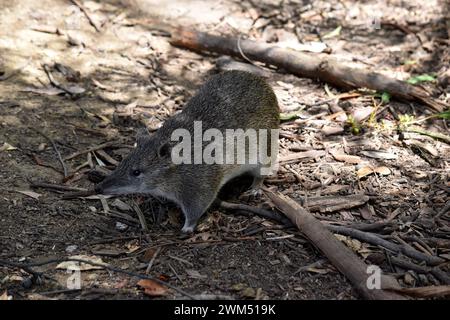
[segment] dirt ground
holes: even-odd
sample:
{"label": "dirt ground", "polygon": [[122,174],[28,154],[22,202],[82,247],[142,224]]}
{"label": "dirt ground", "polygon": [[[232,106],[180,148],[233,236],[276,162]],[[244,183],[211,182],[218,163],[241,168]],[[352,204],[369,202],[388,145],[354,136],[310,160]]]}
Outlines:
{"label": "dirt ground", "polygon": [[[49,183],[72,188],[91,188],[96,177],[91,169],[108,173],[134,145],[136,130],[144,126],[153,132],[169,117],[178,111],[210,75],[219,72],[216,62],[221,58],[214,54],[199,54],[169,45],[169,36],[154,22],[178,24],[217,34],[245,35],[257,40],[297,47],[301,44],[323,43],[339,61],[405,80],[418,75],[431,75],[433,81],[420,83],[439,101],[449,104],[450,94],[448,2],[444,1],[350,1],[207,1],[203,0],[165,1],[143,0],[80,1],[93,22],[72,1],[0,1],[0,230],[0,260],[25,263],[82,255],[86,259],[98,258],[112,266],[137,274],[149,274],[193,295],[240,299],[360,299],[351,285],[299,231],[255,215],[240,215],[215,207],[211,208],[193,236],[181,236],[182,217],[179,208],[169,202],[137,196],[101,200],[97,197],[65,200],[61,198],[63,191],[45,187],[32,187],[32,183]],[[297,200],[329,196],[367,195],[371,198],[361,205],[328,212],[310,209],[324,223],[351,227],[358,223],[387,222],[387,227],[373,232],[394,243],[407,244],[423,253],[439,256],[446,261],[440,267],[448,277],[450,253],[449,197],[450,193],[450,149],[447,141],[415,133],[398,133],[396,126],[404,114],[420,119],[437,113],[416,102],[401,102],[391,99],[380,106],[380,97],[364,91],[345,99],[329,99],[344,92],[324,83],[291,75],[283,70],[261,65],[278,98],[285,120],[281,125],[280,159],[295,152],[314,151],[315,155],[282,163],[279,172],[266,180],[265,185]],[[144,292],[135,276],[104,270],[86,270],[81,273],[81,289],[68,288],[67,283],[72,274],[53,263],[31,268],[44,276],[37,279],[26,270],[0,264],[0,296],[15,299],[171,299],[183,297],[178,291],[161,288],[162,296]],[[416,287],[445,284],[430,273],[399,266],[391,261],[392,257],[423,264],[377,246],[339,235],[340,239],[367,263],[379,265],[385,273],[395,276],[404,287]],[[246,181],[237,181],[222,192],[227,201],[271,208],[267,198],[248,201],[238,195],[246,186]],[[433,117],[417,124],[421,129],[449,136],[448,121]],[[144,212],[149,230],[143,231],[135,210]],[[359,164],[337,155],[342,153],[357,157]],[[67,170],[65,175],[55,149],[60,153]]]}

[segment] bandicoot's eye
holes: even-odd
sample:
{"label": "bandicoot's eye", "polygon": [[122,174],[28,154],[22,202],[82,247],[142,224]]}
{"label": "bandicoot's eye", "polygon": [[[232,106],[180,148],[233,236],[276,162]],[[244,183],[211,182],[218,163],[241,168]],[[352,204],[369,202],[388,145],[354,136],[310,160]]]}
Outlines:
{"label": "bandicoot's eye", "polygon": [[141,174],[141,171],[137,169],[132,171],[132,175],[137,177],[138,176]]}

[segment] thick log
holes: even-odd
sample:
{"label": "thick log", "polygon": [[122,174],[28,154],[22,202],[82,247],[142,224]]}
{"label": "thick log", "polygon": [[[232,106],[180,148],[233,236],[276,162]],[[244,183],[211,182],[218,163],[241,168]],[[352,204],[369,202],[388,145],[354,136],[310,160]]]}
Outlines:
{"label": "thick log", "polygon": [[[272,201],[309,239],[330,261],[352,284],[364,298],[369,299],[383,300],[396,299],[405,299],[403,296],[383,289],[369,289],[367,283],[368,278],[371,274],[368,274],[368,266],[361,260],[347,247],[343,244],[315,218],[296,202],[288,197],[278,193],[274,193],[265,188],[264,191]],[[381,288],[400,288],[396,280],[383,274],[381,277]]]}
{"label": "thick log", "polygon": [[318,79],[344,89],[367,88],[382,92],[387,92],[392,96],[404,100],[419,101],[441,113],[446,105],[431,98],[428,93],[420,87],[411,85],[405,82],[377,73],[358,68],[349,67],[328,56],[307,53],[278,47],[271,44],[233,37],[218,36],[185,28],[180,27],[172,30],[170,42],[173,45],[190,49],[197,52],[208,51],[262,62],[282,68],[296,75],[313,79]]}

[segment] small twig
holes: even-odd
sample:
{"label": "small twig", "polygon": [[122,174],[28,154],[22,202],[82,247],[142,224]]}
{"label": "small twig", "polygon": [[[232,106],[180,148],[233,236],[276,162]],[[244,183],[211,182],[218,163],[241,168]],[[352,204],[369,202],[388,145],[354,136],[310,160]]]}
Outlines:
{"label": "small twig", "polygon": [[83,263],[95,266],[104,268],[110,271],[124,274],[141,279],[146,279],[154,281],[161,285],[165,286],[172,289],[185,296],[195,300],[194,296],[175,286],[161,280],[155,277],[140,274],[128,271],[118,268],[103,264],[81,259],[67,258],[58,258],[56,259],[50,259],[45,261],[32,263],[17,263],[0,259],[0,265],[9,266],[23,269],[33,267],[39,266],[56,263],[60,263],[69,261]]}
{"label": "small twig", "polygon": [[110,243],[118,241],[127,241],[132,240],[141,239],[141,236],[129,236],[127,237],[117,237],[106,239],[102,239],[94,241],[88,243],[88,246]]}
{"label": "small twig", "polygon": [[54,150],[55,151],[62,166],[64,174],[64,178],[66,178],[68,175],[68,171],[64,161],[53,139],[52,139],[44,133],[41,131],[35,128],[30,127],[30,129],[31,129],[39,134],[49,141],[51,143]]}
{"label": "small twig", "polygon": [[71,95],[73,95],[73,93],[64,86],[54,79],[52,74],[48,67],[48,65],[44,64],[43,63],[43,68],[50,82],[54,87],[64,91],[65,92]]}
{"label": "small twig", "polygon": [[99,32],[101,31],[100,27],[96,21],[92,18],[84,6],[76,0],[71,0],[71,2],[79,8],[84,14],[88,20],[90,24],[94,27],[97,32]]}
{"label": "small twig", "polygon": [[78,151],[64,158],[66,161],[74,158],[87,153],[98,150],[103,149],[108,147],[117,146],[130,148],[134,148],[132,147],[127,145],[123,145],[115,141],[110,141],[99,145],[88,148],[84,150]]}
{"label": "small twig", "polygon": [[328,261],[327,259],[320,259],[318,260],[305,266],[300,267],[297,271],[293,273],[294,276],[300,273],[307,271],[312,268],[322,268],[326,263],[327,265]]}
{"label": "small twig", "polygon": [[140,209],[138,204],[133,200],[132,205],[131,205],[134,210],[136,213],[139,219],[139,221],[141,225],[142,230],[147,231],[148,231],[148,226],[144,215],[141,209]]}
{"label": "small twig", "polygon": [[182,285],[186,285],[185,284],[180,277],[176,271],[170,263],[168,263],[168,265],[174,273],[177,278],[182,284]]}
{"label": "small twig", "polygon": [[66,200],[73,199],[81,197],[87,197],[93,195],[94,195],[97,193],[93,190],[88,190],[86,191],[80,191],[68,193],[62,195],[61,199]]}
{"label": "small twig", "polygon": [[222,201],[221,200],[218,204],[221,208],[229,210],[241,210],[254,213],[255,214],[269,219],[274,220],[285,225],[288,225],[293,226],[293,225],[290,220],[286,218],[275,212],[256,207],[251,206],[242,204],[233,203]]}
{"label": "small twig", "polygon": [[242,57],[243,58],[248,62],[253,65],[255,65],[255,63],[246,56],[242,50],[241,46],[240,42],[241,44],[241,35],[239,35],[237,39],[237,47]]}
{"label": "small twig", "polygon": [[40,25],[42,26],[35,26],[30,28],[30,30],[36,31],[39,32],[51,34],[62,35],[63,33],[61,30],[56,27],[44,25]]}
{"label": "small twig", "polygon": [[139,225],[139,220],[134,218],[127,214],[116,210],[110,209],[108,213],[107,214],[108,216],[112,216],[116,218],[121,219],[127,222],[127,224],[129,224],[131,223],[135,225]]}
{"label": "small twig", "polygon": [[162,248],[160,245],[156,250],[151,259],[152,260],[150,260],[145,272],[147,274],[149,273],[153,265],[155,260],[156,260],[156,258],[160,252]]}
{"label": "small twig", "polygon": [[86,192],[87,190],[83,188],[73,187],[62,185],[48,183],[34,182],[30,181],[30,186],[34,188],[40,188],[51,189],[61,191],[71,191],[82,192]]}
{"label": "small twig", "polygon": [[61,290],[46,291],[42,292],[38,292],[39,294],[44,296],[47,295],[61,294],[76,293],[82,291],[82,289],[59,289]]}
{"label": "small twig", "polygon": [[173,259],[186,264],[190,267],[193,267],[193,265],[190,261],[177,257],[172,255],[168,255],[169,258]]}
{"label": "small twig", "polygon": [[347,227],[360,230],[361,231],[373,231],[380,230],[384,229],[384,228],[392,225],[394,223],[385,221],[379,221],[381,222],[367,223],[356,223],[348,225]]}

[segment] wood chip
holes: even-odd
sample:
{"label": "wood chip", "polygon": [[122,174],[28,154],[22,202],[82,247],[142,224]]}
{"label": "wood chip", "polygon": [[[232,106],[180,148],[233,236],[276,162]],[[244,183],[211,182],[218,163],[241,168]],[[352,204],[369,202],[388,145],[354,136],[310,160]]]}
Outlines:
{"label": "wood chip", "polygon": [[341,153],[332,153],[333,158],[338,161],[344,162],[352,164],[358,164],[362,162],[362,160],[359,156],[349,155]]}
{"label": "wood chip", "polygon": [[381,151],[360,151],[361,154],[371,158],[387,160],[393,160],[398,158],[397,155],[396,155],[392,153]]}
{"label": "wood chip", "polygon": [[351,195],[347,196],[331,196],[313,197],[305,199],[305,204],[310,211],[319,211],[323,213],[328,212],[332,212],[341,210],[348,209],[362,205],[369,201],[370,197],[366,195]]}
{"label": "wood chip", "polygon": [[321,157],[326,155],[326,152],[322,150],[310,150],[308,151],[300,152],[289,154],[285,156],[280,157],[279,162],[281,163],[296,162],[302,159],[308,159]]}

